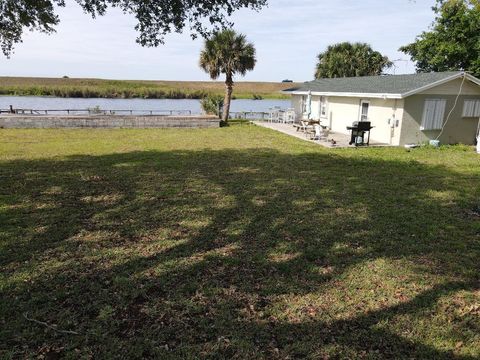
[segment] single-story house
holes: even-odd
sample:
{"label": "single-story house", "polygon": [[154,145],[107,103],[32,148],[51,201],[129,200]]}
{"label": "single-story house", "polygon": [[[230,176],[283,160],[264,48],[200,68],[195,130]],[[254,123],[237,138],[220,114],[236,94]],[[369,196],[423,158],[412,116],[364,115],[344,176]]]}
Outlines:
{"label": "single-story house", "polygon": [[378,142],[394,145],[416,144],[438,139],[442,144],[475,144],[480,118],[480,79],[464,72],[442,72],[440,73],[422,73],[410,75],[392,75],[346,78],[322,79],[307,82],[296,88],[285,90],[285,93],[292,94],[292,106],[294,107],[297,119],[320,120],[321,124],[329,127],[331,131],[348,134],[347,126],[351,126],[354,121],[370,121],[373,128],[370,136]]}

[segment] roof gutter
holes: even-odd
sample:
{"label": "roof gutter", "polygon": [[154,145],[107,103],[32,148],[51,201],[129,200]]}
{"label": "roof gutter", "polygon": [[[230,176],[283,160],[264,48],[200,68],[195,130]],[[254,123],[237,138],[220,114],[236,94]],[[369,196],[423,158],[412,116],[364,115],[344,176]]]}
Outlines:
{"label": "roof gutter", "polygon": [[[317,96],[342,97],[349,97],[368,98],[391,99],[400,99],[404,98],[402,94],[384,93],[358,93],[336,92],[318,92],[312,91],[310,95]],[[282,91],[286,94],[297,95],[308,95],[310,91]]]}

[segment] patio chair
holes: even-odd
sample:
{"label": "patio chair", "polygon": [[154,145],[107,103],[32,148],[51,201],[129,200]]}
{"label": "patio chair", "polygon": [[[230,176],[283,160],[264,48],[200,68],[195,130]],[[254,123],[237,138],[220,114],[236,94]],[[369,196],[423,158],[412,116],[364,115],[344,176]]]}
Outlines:
{"label": "patio chair", "polygon": [[269,122],[279,122],[279,115],[280,107],[276,106],[269,109]]}
{"label": "patio chair", "polygon": [[269,109],[268,122],[276,122],[277,115],[277,111],[273,108],[271,108]]}
{"label": "patio chair", "polygon": [[318,140],[323,140],[327,141],[330,133],[330,128],[326,126],[323,126],[319,125],[320,127],[320,135]]}
{"label": "patio chair", "polygon": [[310,135],[310,140],[314,140],[318,141],[322,140],[327,141],[329,136],[330,130],[327,126],[322,126],[319,124],[314,124],[313,126],[311,125],[307,125],[307,128],[305,132],[307,137]]}
{"label": "patio chair", "polygon": [[285,123],[294,123],[295,121],[296,115],[294,110],[292,109],[287,109],[286,113],[285,114]]}
{"label": "patio chair", "polygon": [[320,140],[322,131],[321,126],[318,124],[316,124],[313,126],[314,136],[313,140]]}

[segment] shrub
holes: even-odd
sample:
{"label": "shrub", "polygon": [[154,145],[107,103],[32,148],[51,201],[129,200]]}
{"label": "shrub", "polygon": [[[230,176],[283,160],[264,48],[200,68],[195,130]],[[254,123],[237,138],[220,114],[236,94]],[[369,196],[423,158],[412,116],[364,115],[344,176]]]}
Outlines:
{"label": "shrub", "polygon": [[89,108],[87,109],[90,115],[91,114],[102,114],[103,112],[99,105],[96,106],[92,108]]}
{"label": "shrub", "polygon": [[220,116],[220,111],[223,107],[223,97],[220,95],[209,94],[201,100],[201,104],[203,111],[207,114]]}

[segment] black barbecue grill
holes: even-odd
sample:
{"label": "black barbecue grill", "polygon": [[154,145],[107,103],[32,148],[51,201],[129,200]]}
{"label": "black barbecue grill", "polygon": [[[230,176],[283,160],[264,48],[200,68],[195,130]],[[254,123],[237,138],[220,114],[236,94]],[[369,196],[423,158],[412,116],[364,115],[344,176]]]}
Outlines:
{"label": "black barbecue grill", "polygon": [[[373,127],[371,126],[371,122],[363,121],[355,121],[351,126],[347,127],[347,130],[351,131],[351,139],[349,143],[350,145],[354,144],[357,146],[369,145],[370,137],[370,132]],[[365,134],[368,133],[367,141],[365,141]]]}

